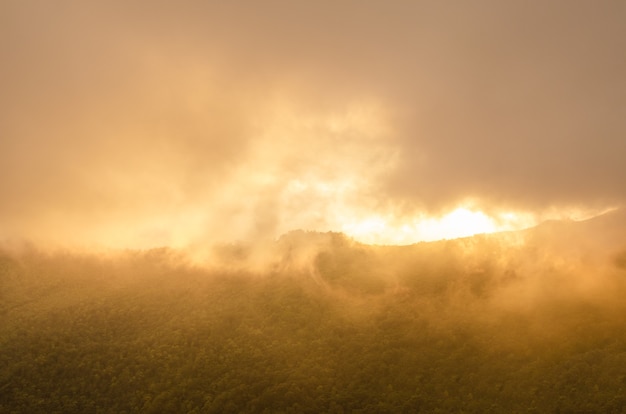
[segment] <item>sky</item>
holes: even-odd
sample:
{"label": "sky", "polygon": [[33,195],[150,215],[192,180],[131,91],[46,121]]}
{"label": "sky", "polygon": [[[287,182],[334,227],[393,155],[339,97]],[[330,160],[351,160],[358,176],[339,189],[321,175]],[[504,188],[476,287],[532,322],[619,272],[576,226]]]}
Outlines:
{"label": "sky", "polygon": [[583,218],[626,203],[626,3],[620,0],[568,1],[355,1],[154,1],[2,0],[0,8],[0,238],[67,244],[92,244],[129,247],[180,246],[216,241],[273,239],[292,229],[344,232],[368,243],[398,244],[525,227],[547,218]]}

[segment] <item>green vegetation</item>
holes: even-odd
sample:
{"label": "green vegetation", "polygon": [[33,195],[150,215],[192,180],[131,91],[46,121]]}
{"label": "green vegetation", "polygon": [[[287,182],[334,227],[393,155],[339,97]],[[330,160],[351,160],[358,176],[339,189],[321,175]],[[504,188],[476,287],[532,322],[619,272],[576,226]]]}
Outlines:
{"label": "green vegetation", "polygon": [[376,247],[359,245],[338,234],[293,233],[276,242],[275,258],[264,271],[210,270],[191,265],[178,253],[165,249],[125,252],[109,256],[43,253],[33,249],[0,253],[0,413],[302,413],[414,413],[626,413],[626,309],[621,299],[626,291],[626,276],[619,249],[604,256],[585,244],[587,255],[529,233],[523,245],[505,237],[482,237],[401,247]]}

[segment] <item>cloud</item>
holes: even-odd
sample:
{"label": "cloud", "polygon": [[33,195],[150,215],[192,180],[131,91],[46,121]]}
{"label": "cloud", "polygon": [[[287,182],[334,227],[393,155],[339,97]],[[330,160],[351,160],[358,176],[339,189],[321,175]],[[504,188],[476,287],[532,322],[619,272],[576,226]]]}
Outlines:
{"label": "cloud", "polygon": [[295,228],[332,230],[343,222],[380,214],[401,217],[450,211],[469,198],[483,210],[510,209],[540,213],[559,207],[601,208],[624,203],[626,171],[620,156],[626,153],[624,99],[625,10],[621,2],[555,2],[543,6],[520,2],[481,1],[474,4],[396,1],[388,4],[354,2],[297,4],[282,1],[227,3],[195,1],[170,2],[62,2],[56,5],[33,0],[4,2],[1,7],[0,130],[0,225],[3,235],[82,242],[86,240],[136,245],[177,244],[208,238],[264,238]]}

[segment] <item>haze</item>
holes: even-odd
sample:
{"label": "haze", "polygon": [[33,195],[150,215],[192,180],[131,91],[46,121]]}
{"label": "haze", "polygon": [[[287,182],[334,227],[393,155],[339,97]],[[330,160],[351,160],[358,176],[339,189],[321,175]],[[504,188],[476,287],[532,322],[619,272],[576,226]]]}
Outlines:
{"label": "haze", "polygon": [[0,0],[0,412],[23,413],[562,413],[626,413],[626,2],[621,0],[330,1]]}
{"label": "haze", "polygon": [[5,0],[0,7],[0,237],[60,245],[99,245],[121,247],[186,246],[218,241],[269,240],[294,229],[343,231],[367,243],[401,244],[530,226],[548,218],[584,218],[624,204],[626,197],[626,138],[626,4],[622,1],[478,1],[306,2],[120,1],[69,1]]}

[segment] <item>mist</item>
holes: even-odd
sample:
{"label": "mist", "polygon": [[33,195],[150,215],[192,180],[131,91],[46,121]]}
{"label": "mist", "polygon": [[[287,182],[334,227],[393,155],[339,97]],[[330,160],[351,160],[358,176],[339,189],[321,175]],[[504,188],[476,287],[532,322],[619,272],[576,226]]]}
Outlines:
{"label": "mist", "polygon": [[8,0],[0,2],[0,403],[1,412],[190,412],[242,413],[285,412],[477,412],[622,413],[626,408],[626,308],[626,170],[622,158],[626,151],[626,5],[619,0],[528,2],[347,1],[289,2],[140,1]]}
{"label": "mist", "polygon": [[[484,1],[475,4],[397,1],[385,6],[359,3],[299,5],[274,0],[262,6],[245,3],[226,5],[200,1],[135,3],[66,1],[53,5],[34,0],[2,3],[1,69],[0,226],[2,238],[23,238],[57,246],[155,247],[276,238],[290,230],[347,231],[365,220],[380,218],[399,227],[412,220],[440,216],[464,205],[495,216],[504,211],[528,215],[532,226],[548,218],[565,218],[580,210],[592,215],[623,204],[625,172],[621,160],[624,148],[624,7],[619,1],[553,2],[549,5]],[[407,243],[425,239],[418,232]]]}
{"label": "mist", "polygon": [[624,210],[585,221],[550,221],[531,229],[401,246],[364,245],[340,233],[295,231],[269,243],[224,243],[209,250],[213,259],[199,261],[185,249],[164,248],[77,252],[73,250],[42,250],[33,244],[4,245],[0,253],[0,362],[1,409],[20,412],[143,411],[258,412],[288,410],[296,412],[359,410],[366,412],[432,412],[452,410],[510,412],[532,407],[541,412],[620,412],[626,403],[623,397],[626,286]]}

